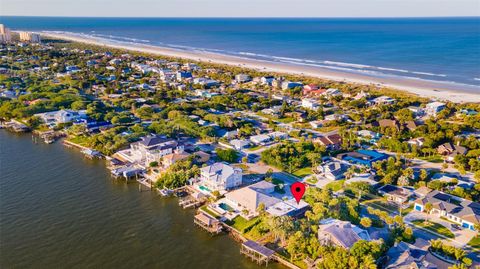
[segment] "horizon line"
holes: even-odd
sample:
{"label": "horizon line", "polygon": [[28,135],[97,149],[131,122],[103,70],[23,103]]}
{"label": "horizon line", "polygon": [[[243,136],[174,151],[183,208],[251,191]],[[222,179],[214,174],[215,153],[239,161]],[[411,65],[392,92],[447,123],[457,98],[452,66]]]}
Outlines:
{"label": "horizon line", "polygon": [[461,16],[463,15],[441,16],[361,16],[357,17],[351,16],[330,16],[314,17],[288,16],[289,17],[281,16],[254,16],[250,17],[244,16],[230,16],[226,17],[214,16],[197,16],[193,17],[187,16],[160,16],[156,17],[148,16],[64,16],[52,15],[54,16],[46,15],[4,15],[0,14],[1,17],[19,17],[42,18],[100,18],[111,19],[115,18],[136,19],[409,19],[438,18],[480,18],[480,15],[473,16],[469,15]]}

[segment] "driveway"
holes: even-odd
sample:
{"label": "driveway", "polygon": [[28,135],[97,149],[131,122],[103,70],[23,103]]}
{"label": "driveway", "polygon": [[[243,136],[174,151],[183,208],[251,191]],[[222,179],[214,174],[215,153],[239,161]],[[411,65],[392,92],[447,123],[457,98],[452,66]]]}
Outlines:
{"label": "driveway", "polygon": [[413,226],[412,221],[417,219],[423,220],[426,218],[430,221],[441,224],[447,228],[455,235],[455,239],[447,239],[441,235],[433,238],[429,238],[432,236],[427,236],[422,233],[434,233],[430,231],[427,232],[423,229],[419,227],[415,226],[418,230],[422,231],[421,236],[428,240],[436,238],[440,238],[445,242],[453,244],[458,247],[465,247],[470,240],[477,234],[476,232],[468,229],[461,229],[459,230],[450,228],[452,223],[443,219],[436,215],[429,215],[425,213],[416,211],[412,211],[404,217],[404,221],[409,224]]}

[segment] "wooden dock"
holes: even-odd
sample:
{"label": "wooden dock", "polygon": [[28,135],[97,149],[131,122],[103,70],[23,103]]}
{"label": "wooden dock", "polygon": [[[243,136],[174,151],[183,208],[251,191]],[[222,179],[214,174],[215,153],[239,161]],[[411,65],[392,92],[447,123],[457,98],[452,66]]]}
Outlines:
{"label": "wooden dock", "polygon": [[199,212],[194,218],[194,224],[202,228],[211,234],[214,235],[221,233],[223,230],[223,228],[219,220],[216,219],[202,212]]}
{"label": "wooden dock", "polygon": [[267,267],[268,266],[268,262],[274,257],[275,251],[272,250],[264,246],[259,244],[254,241],[248,240],[242,244],[241,247],[240,253],[243,254],[259,264],[260,265],[264,263]]}

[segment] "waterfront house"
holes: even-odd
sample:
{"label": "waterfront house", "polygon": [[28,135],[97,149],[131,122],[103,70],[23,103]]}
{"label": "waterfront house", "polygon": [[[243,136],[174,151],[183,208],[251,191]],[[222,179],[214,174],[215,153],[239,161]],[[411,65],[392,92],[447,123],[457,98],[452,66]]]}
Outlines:
{"label": "waterfront house", "polygon": [[318,229],[318,238],[321,245],[330,246],[336,246],[341,247],[346,249],[350,249],[357,241],[362,240],[371,241],[370,235],[367,230],[362,229],[355,225],[347,221],[342,221],[337,219],[330,218],[321,220]]}
{"label": "waterfront house", "polygon": [[53,127],[59,125],[57,124],[69,123],[79,119],[86,119],[86,111],[82,110],[80,111],[68,110],[62,109],[62,110],[46,112],[44,113],[38,113],[33,116],[35,116],[40,118],[40,120],[47,124],[49,127]]}
{"label": "waterfront house", "polygon": [[309,205],[303,201],[297,204],[297,202],[290,196],[285,200],[281,199],[286,195],[275,190],[275,185],[266,181],[261,181],[252,185],[230,192],[225,195],[227,203],[241,212],[245,210],[248,211],[248,216],[254,216],[258,214],[258,209],[261,204],[264,206],[266,212],[274,216],[282,216],[286,215],[291,216],[295,216],[304,212]]}
{"label": "waterfront house", "polygon": [[185,152],[173,152],[162,157],[162,164],[164,168],[167,168],[179,161],[187,159],[187,158],[191,155]]}
{"label": "waterfront house", "polygon": [[206,190],[207,192],[216,191],[224,192],[224,191],[238,187],[242,184],[242,169],[234,167],[224,162],[218,162],[209,166],[201,168],[200,173],[201,171],[199,186],[200,190]]}
{"label": "waterfront house", "polygon": [[425,205],[428,203],[432,205],[432,210],[426,213],[446,218],[451,221],[460,224],[464,228],[472,230],[475,230],[475,225],[480,223],[480,203],[468,200],[452,195],[435,190],[430,192],[424,197],[418,198],[414,203],[414,210],[422,212],[425,211]]}
{"label": "waterfront house", "polygon": [[182,153],[184,148],[176,141],[172,139],[167,138],[158,136],[148,136],[142,138],[142,140],[131,144],[129,149],[122,150],[116,153],[116,156],[121,160],[127,161],[131,163],[135,163],[147,167],[152,162],[159,162],[161,158],[167,155],[174,153]]}

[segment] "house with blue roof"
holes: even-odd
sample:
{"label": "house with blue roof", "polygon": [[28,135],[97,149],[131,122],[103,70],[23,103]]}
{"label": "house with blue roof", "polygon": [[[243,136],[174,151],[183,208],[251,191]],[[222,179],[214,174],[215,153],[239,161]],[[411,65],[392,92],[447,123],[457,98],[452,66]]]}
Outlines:
{"label": "house with blue roof", "polygon": [[374,162],[380,161],[388,158],[390,156],[389,155],[372,150],[358,150],[358,151],[340,154],[339,153],[338,158],[351,163],[354,164],[366,166],[371,167]]}

